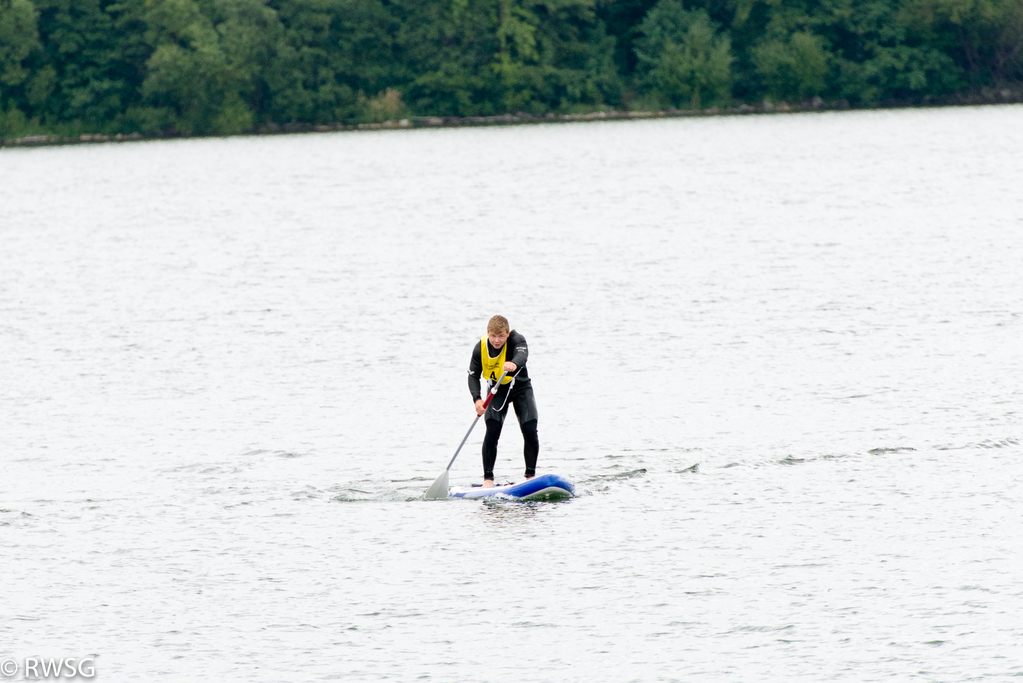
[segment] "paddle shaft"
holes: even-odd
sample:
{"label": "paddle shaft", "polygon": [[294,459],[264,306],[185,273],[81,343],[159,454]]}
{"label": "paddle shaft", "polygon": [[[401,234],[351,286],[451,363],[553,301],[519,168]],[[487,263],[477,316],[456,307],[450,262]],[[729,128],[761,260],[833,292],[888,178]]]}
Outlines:
{"label": "paddle shaft", "polygon": [[[465,436],[456,450],[445,471],[450,470],[464,445],[482,415],[480,413],[474,420],[471,425]],[[502,381],[507,374],[507,371],[505,371],[490,390],[483,404],[484,414],[489,405],[496,394],[500,386]]]}

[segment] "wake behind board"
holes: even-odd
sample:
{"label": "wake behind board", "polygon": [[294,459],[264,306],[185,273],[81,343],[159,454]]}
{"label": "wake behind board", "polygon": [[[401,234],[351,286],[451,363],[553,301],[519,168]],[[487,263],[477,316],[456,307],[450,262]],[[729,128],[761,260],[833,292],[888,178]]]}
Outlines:
{"label": "wake behind board", "polygon": [[518,500],[558,500],[573,497],[575,492],[575,487],[570,481],[563,477],[555,474],[543,474],[520,483],[486,488],[480,487],[452,487],[449,492],[449,498],[494,498]]}

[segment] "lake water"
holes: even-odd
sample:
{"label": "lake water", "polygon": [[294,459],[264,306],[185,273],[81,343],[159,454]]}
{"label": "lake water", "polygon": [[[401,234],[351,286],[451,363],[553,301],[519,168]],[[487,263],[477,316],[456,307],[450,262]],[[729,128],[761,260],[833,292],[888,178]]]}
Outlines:
{"label": "lake water", "polygon": [[[94,657],[98,681],[756,681],[999,680],[1023,675],[1023,266],[1023,106],[994,107],[299,135],[0,150],[0,659],[12,658],[22,678],[27,657]],[[573,479],[581,495],[560,504],[421,500],[475,416],[464,377],[472,347],[496,312],[526,336],[540,417],[540,470]],[[498,459],[498,483],[521,480],[521,437],[510,419]],[[451,470],[453,486],[481,481],[479,426]]]}

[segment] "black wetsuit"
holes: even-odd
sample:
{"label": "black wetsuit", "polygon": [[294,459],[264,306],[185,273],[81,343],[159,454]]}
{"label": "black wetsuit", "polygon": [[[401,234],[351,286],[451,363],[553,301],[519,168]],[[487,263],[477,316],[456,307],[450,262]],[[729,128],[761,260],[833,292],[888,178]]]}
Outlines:
{"label": "black wetsuit", "polygon": [[[534,476],[539,449],[537,430],[538,414],[530,380],[526,368],[528,349],[526,341],[522,335],[512,330],[505,344],[507,348],[506,361],[516,364],[512,382],[501,386],[485,413],[486,433],[482,448],[484,479],[494,479],[493,471],[497,453],[497,446],[509,404],[513,405],[522,432],[524,445],[525,477]],[[481,374],[483,369],[481,357],[481,345],[478,341],[474,346],[469,368],[468,386],[474,402],[482,398]],[[488,352],[492,359],[501,353],[487,340]]]}

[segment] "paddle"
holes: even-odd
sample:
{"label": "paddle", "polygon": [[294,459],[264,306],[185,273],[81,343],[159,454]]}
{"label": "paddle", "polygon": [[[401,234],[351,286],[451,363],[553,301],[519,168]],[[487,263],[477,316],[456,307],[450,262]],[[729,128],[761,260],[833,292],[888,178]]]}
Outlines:
{"label": "paddle", "polygon": [[[475,426],[482,415],[477,415],[459,446],[456,450],[447,467],[444,471],[429,488],[425,494],[425,499],[446,499],[448,496],[448,490],[449,472],[454,462]],[[507,372],[505,370],[490,391],[483,404],[484,414],[491,401],[496,394]]]}

